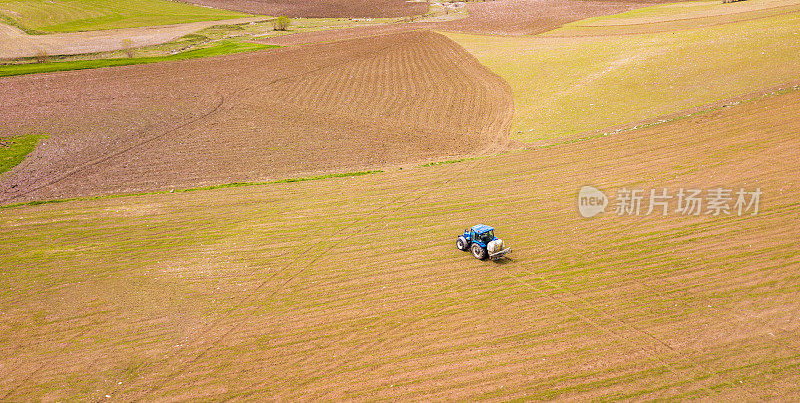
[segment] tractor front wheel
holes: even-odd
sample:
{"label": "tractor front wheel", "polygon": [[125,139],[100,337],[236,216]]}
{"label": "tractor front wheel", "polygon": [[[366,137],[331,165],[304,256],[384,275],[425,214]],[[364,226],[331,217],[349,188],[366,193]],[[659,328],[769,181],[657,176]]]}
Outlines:
{"label": "tractor front wheel", "polygon": [[471,249],[472,253],[476,259],[481,260],[482,260],[486,259],[487,255],[487,254],[486,250],[476,243],[474,244],[473,244]]}
{"label": "tractor front wheel", "polygon": [[466,240],[463,236],[460,236],[457,241],[456,245],[459,250],[464,251],[468,250],[468,244]]}

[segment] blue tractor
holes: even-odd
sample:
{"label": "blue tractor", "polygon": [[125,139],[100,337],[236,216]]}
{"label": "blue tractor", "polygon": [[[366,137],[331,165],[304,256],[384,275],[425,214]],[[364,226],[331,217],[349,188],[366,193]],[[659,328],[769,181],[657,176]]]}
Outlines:
{"label": "blue tractor", "polygon": [[478,224],[469,229],[465,230],[463,235],[459,236],[456,243],[458,249],[464,251],[470,250],[475,258],[482,260],[488,259],[496,260],[501,258],[512,251],[510,248],[505,248],[503,241],[494,235],[494,228],[482,224]]}

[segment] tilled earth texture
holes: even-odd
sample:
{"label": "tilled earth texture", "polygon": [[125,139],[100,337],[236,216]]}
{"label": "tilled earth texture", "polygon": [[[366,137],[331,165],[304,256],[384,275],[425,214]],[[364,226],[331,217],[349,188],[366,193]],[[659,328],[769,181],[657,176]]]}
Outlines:
{"label": "tilled earth texture", "polygon": [[455,43],[439,34],[419,31],[299,48],[288,48],[209,59],[7,78],[0,80],[0,102],[3,106],[0,134],[42,133],[50,136],[25,161],[4,176],[0,184],[0,203],[165,189],[232,182],[271,180],[294,176],[372,168],[497,151],[506,147],[513,106],[509,87]]}
{"label": "tilled earth texture", "polygon": [[[800,245],[798,167],[800,91],[626,133],[458,163],[391,171],[360,177],[62,203],[0,209],[0,268],[0,331],[0,395],[5,400],[131,400],[394,399],[398,400],[565,399],[580,401],[622,399],[793,400],[799,395],[800,339]],[[669,189],[673,198],[680,187],[763,190],[759,213],[687,216],[676,213],[618,217],[612,210],[587,220],[578,213],[576,193],[590,183],[614,198],[615,189]],[[477,220],[493,224],[513,252],[509,261],[481,262],[455,248],[456,235]]]}

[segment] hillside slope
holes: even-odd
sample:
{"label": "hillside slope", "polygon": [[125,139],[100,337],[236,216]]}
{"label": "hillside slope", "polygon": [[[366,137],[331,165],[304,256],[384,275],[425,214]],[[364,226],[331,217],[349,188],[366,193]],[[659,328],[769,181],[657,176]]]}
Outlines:
{"label": "hillside slope", "polygon": [[[703,398],[730,400],[790,399],[800,393],[796,369],[800,366],[800,247],[798,166],[800,90],[625,134],[472,161],[342,179],[0,209],[1,268],[0,396],[7,400],[76,398],[136,400],[154,395],[174,399],[369,399],[472,400],[480,398],[658,399]],[[681,215],[618,216],[611,211],[589,220],[577,214],[577,189],[591,183],[613,197],[619,189],[668,189],[674,197],[679,188],[763,190],[759,214]],[[480,262],[455,248],[455,235],[476,222],[492,224],[515,253],[504,263]]]}
{"label": "hillside slope", "polygon": [[51,135],[28,159],[0,180],[0,204],[18,201],[186,187],[231,182],[258,181],[324,172],[363,169],[500,150],[506,146],[513,107],[508,86],[452,41],[439,34],[421,31],[292,49],[281,49],[207,59],[0,79],[0,101],[4,106],[4,118],[0,123],[0,132],[8,135],[38,133]]}

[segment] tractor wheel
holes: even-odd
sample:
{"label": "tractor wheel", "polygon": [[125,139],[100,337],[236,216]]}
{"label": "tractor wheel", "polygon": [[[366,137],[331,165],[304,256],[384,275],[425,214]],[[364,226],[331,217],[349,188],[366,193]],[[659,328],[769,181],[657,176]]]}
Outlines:
{"label": "tractor wheel", "polygon": [[486,250],[479,245],[477,244],[473,244],[471,249],[472,253],[476,259],[481,260],[482,260],[486,259],[487,255],[487,254]]}
{"label": "tractor wheel", "polygon": [[466,240],[463,236],[460,236],[457,241],[456,245],[459,250],[464,251],[468,250],[468,244]]}

